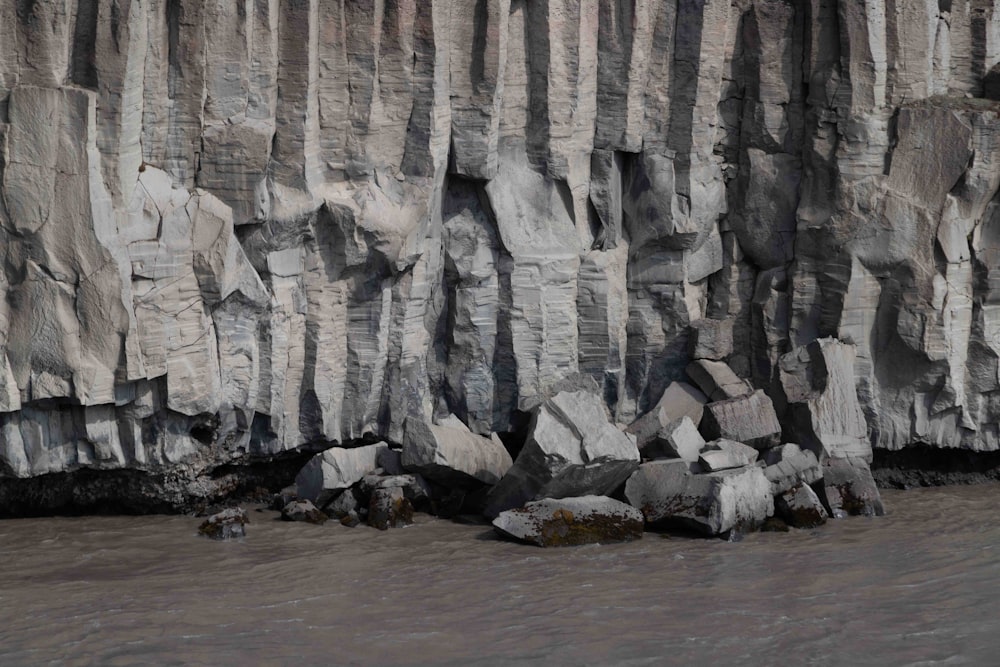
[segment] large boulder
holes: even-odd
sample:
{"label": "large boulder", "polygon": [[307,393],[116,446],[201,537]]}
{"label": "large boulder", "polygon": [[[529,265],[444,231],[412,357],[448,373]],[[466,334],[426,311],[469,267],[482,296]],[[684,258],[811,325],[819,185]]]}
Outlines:
{"label": "large boulder", "polygon": [[881,516],[885,513],[880,494],[867,464],[860,460],[838,459],[829,459],[822,465],[823,475],[820,498],[830,515],[835,518],[841,518],[848,515]]}
{"label": "large boulder", "polygon": [[702,359],[697,359],[687,366],[685,372],[692,380],[711,401],[721,401],[746,395],[752,393],[752,388],[748,382],[740,378],[725,362]]}
{"label": "large boulder", "polygon": [[495,434],[490,439],[471,432],[461,420],[452,415],[434,425],[420,419],[408,418],[406,424],[401,463],[406,470],[419,473],[431,480],[446,486],[468,487],[480,484],[495,485],[514,463],[503,444]]}
{"label": "large boulder", "polygon": [[281,512],[282,519],[287,521],[304,522],[315,524],[323,524],[329,517],[317,508],[313,503],[307,500],[293,500],[285,505]]}
{"label": "large boulder", "polygon": [[374,490],[371,496],[368,514],[368,522],[369,526],[382,530],[411,524],[413,519],[413,508],[410,502],[405,496],[403,488],[396,486],[384,488],[378,488]]}
{"label": "large boulder", "polygon": [[751,528],[757,526],[773,513],[774,507],[769,484],[760,467],[753,466],[704,474],[692,473],[692,464],[679,460],[661,460],[642,464],[626,483],[625,493],[629,503],[641,510],[648,523],[667,522],[683,524],[710,535],[719,535],[736,528]]}
{"label": "large boulder", "polygon": [[700,429],[705,438],[710,440],[723,438],[744,443],[759,449],[766,449],[777,445],[781,430],[771,399],[760,389],[748,395],[707,404]]}
{"label": "large boulder", "polygon": [[501,512],[493,522],[494,528],[501,534],[545,547],[563,546],[630,541],[642,538],[644,521],[642,513],[632,506],[604,496],[585,496],[576,498],[548,499],[530,502],[524,507]]}
{"label": "large boulder", "polygon": [[787,422],[794,437],[802,445],[833,458],[851,458],[871,461],[872,451],[867,432],[867,425],[858,399],[855,382],[855,346],[827,337],[795,349],[779,358],[779,375],[782,388],[789,405]]}
{"label": "large boulder", "polygon": [[656,436],[661,429],[687,416],[695,426],[699,425],[702,418],[704,406],[709,400],[700,390],[689,384],[675,381],[668,386],[655,406],[648,412],[637,419],[627,428],[627,432],[636,436],[638,447],[643,447]]}
{"label": "large boulder", "polygon": [[818,459],[812,451],[803,449],[792,442],[764,451],[763,459],[766,465],[764,472],[771,485],[773,495],[778,495],[800,484],[812,484],[820,479],[822,475]]}
{"label": "large boulder", "polygon": [[721,439],[707,444],[697,459],[702,469],[711,472],[730,469],[741,468],[756,462],[759,454],[755,448],[733,440]]}
{"label": "large boulder", "polygon": [[687,415],[674,421],[660,429],[654,438],[639,448],[644,459],[661,458],[680,458],[690,462],[696,462],[706,443],[695,425]]}
{"label": "large boulder", "polygon": [[296,478],[299,499],[308,500],[321,507],[379,467],[379,458],[388,447],[384,442],[371,445],[347,449],[336,447],[317,454],[301,469]]}
{"label": "large boulder", "polygon": [[560,498],[588,495],[607,495],[628,478],[638,465],[640,456],[634,438],[624,433],[610,423],[605,405],[599,396],[586,390],[558,393],[540,405],[534,411],[525,445],[505,477],[490,491],[483,513],[494,518],[501,512],[541,498]]}

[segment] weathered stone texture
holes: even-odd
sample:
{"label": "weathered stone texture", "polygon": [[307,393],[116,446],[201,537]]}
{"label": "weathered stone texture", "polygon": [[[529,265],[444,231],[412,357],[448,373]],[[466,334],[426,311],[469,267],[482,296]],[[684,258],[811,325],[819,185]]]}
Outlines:
{"label": "weathered stone texture", "polygon": [[702,408],[676,394],[687,373],[716,402],[764,390],[790,436],[828,455],[868,459],[871,447],[897,449],[913,444],[984,451],[1000,450],[1000,205],[1000,105],[979,95],[995,96],[1000,0],[929,2],[850,1],[436,0],[383,3],[270,0],[230,3],[175,0],[68,2],[2,2],[0,35],[0,477],[9,479],[86,469],[129,469],[193,480],[222,465],[378,440],[402,444],[408,420],[431,425],[452,414],[477,436],[522,433],[530,414],[562,379],[579,373],[594,378],[613,422],[630,426],[642,445],[680,416],[699,424]]}

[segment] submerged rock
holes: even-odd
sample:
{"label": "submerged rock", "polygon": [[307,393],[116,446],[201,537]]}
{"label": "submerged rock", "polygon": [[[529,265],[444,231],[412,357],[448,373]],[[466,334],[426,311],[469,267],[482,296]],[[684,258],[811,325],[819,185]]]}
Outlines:
{"label": "submerged rock", "polygon": [[228,508],[207,518],[199,527],[199,534],[213,539],[222,540],[236,539],[245,537],[245,525],[250,522],[246,511],[241,508]]}
{"label": "submerged rock", "polygon": [[788,490],[775,497],[775,510],[777,515],[790,525],[797,528],[812,528],[824,524],[829,516],[820,499],[810,486],[806,484],[800,484]]}
{"label": "submerged rock", "polygon": [[820,498],[830,515],[835,518],[841,518],[848,515],[873,516],[882,516],[885,512],[880,494],[867,464],[863,461],[843,459],[831,459],[823,463],[822,493]]}
{"label": "submerged rock", "polygon": [[606,408],[599,396],[586,391],[560,392],[536,408],[529,430],[528,438],[517,459],[507,474],[489,493],[484,513],[489,517],[495,517],[502,511],[522,506],[529,501],[548,497],[559,498],[588,495],[607,495],[627,479],[639,464],[639,452],[632,436],[625,434],[609,422]]}
{"label": "submerged rock", "polygon": [[735,529],[752,529],[773,513],[774,507],[769,484],[760,467],[754,466],[731,470],[701,474],[691,472],[691,464],[678,460],[661,460],[642,464],[626,483],[625,494],[630,504],[641,510],[647,522],[653,523],[666,521],[683,524],[710,535],[719,535]]}
{"label": "submerged rock", "polygon": [[283,519],[289,521],[294,521],[305,522],[315,524],[322,524],[326,522],[329,517],[325,513],[321,511],[311,502],[307,500],[295,500],[286,504],[281,513]]}
{"label": "submerged rock", "polygon": [[530,502],[524,507],[501,512],[493,522],[494,529],[502,535],[546,547],[571,546],[595,543],[608,543],[630,541],[641,538],[643,533],[643,515],[639,510],[627,504],[602,496],[584,496],[575,498],[547,499]]}
{"label": "submerged rock", "polygon": [[381,530],[408,525],[413,522],[413,508],[410,502],[405,496],[402,487],[377,488],[372,492],[368,515],[368,525]]}

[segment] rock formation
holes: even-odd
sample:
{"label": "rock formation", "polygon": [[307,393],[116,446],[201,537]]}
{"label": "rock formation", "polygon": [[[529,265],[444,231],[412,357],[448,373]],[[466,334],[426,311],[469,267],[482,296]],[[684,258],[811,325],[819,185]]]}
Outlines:
{"label": "rock formation", "polygon": [[[682,415],[661,415],[657,402],[672,382],[705,382],[684,370],[728,368],[737,380],[714,387],[742,407],[771,406],[788,439],[812,438],[850,456],[911,446],[1000,451],[1000,104],[984,98],[987,76],[1000,59],[1000,1],[780,0],[405,0],[385,3],[266,0],[208,3],[198,0],[0,2],[0,502],[82,471],[146,476],[138,487],[176,503],[225,491],[223,472],[297,453],[404,440],[408,424],[437,424],[453,415],[475,435],[523,442],[530,414],[566,377],[591,377],[614,422],[625,425],[647,412],[649,437]],[[856,419],[831,422],[828,407],[842,396],[856,397]],[[776,444],[771,416],[754,445]]]}

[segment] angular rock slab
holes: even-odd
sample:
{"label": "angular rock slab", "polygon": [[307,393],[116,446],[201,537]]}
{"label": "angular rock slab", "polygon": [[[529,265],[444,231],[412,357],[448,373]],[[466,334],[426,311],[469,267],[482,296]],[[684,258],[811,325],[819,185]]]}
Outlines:
{"label": "angular rock slab", "polygon": [[759,449],[766,449],[775,446],[781,430],[771,399],[760,389],[748,395],[707,404],[700,429],[705,438],[710,440],[723,438],[744,443]]}
{"label": "angular rock slab", "polygon": [[678,460],[645,462],[626,482],[625,493],[629,503],[641,510],[648,523],[667,521],[683,524],[710,535],[719,535],[732,529],[757,526],[773,513],[774,506],[769,484],[761,469],[756,466],[703,474],[691,473],[691,464]]}
{"label": "angular rock slab", "polygon": [[632,506],[604,496],[584,496],[575,498],[547,499],[531,502],[523,507],[502,512],[492,523],[499,534],[545,547],[572,546],[595,543],[607,543],[631,541],[642,537],[644,522],[642,513]]}
{"label": "angular rock slab", "polygon": [[885,512],[881,497],[870,470],[865,462],[842,459],[831,459],[822,464],[823,476],[820,498],[831,517],[840,518],[850,515],[871,516],[883,516]]}
{"label": "angular rock slab", "polygon": [[713,319],[702,319],[691,323],[691,336],[689,340],[689,352],[692,358],[721,361],[733,353],[733,337],[734,321],[730,319],[723,320]]}
{"label": "angular rock slab", "polygon": [[499,437],[486,438],[471,432],[462,421],[452,415],[437,424],[429,424],[422,420],[411,418],[407,420],[401,462],[406,470],[419,473],[431,480],[446,486],[459,486],[466,487],[479,483],[492,485],[497,483],[514,463]]}
{"label": "angular rock slab", "polygon": [[691,462],[697,462],[700,453],[706,445],[705,441],[694,424],[687,415],[660,429],[656,436],[644,446],[640,450],[644,458],[678,458]]}
{"label": "angular rock slab", "polygon": [[812,528],[824,524],[829,516],[818,496],[808,484],[800,484],[782,493],[775,498],[775,513],[789,525],[798,528]]}
{"label": "angular rock slab", "polygon": [[764,469],[765,475],[771,484],[772,494],[776,496],[800,484],[812,484],[822,478],[822,473],[817,457],[812,451],[803,449],[793,443],[788,443],[765,451],[763,459],[766,464]]}
{"label": "angular rock slab", "polygon": [[740,378],[725,362],[699,359],[686,366],[685,372],[692,380],[711,401],[722,401],[746,395],[752,393],[752,388],[748,382]]}
{"label": "angular rock slab", "polygon": [[694,425],[698,426],[702,418],[704,406],[709,400],[700,390],[689,384],[675,381],[668,386],[654,408],[637,419],[627,428],[627,432],[635,435],[640,448],[653,439],[662,428],[684,417],[688,417]]}
{"label": "angular rock slab", "polygon": [[301,469],[296,478],[299,499],[308,500],[321,507],[335,497],[339,491],[349,488],[379,467],[379,458],[383,451],[388,449],[388,445],[383,443],[348,449],[336,447],[317,454]]}
{"label": "angular rock slab", "polygon": [[517,459],[504,478],[490,491],[484,511],[486,516],[494,518],[501,512],[541,498],[560,498],[588,495],[607,495],[628,478],[638,465],[640,456],[634,438],[622,432],[609,422],[606,407],[598,395],[585,391],[560,392],[536,408],[530,425],[528,438]]}
{"label": "angular rock slab", "polygon": [[739,468],[756,463],[759,454],[757,449],[733,440],[720,439],[707,444],[698,457],[698,462],[704,470],[711,472]]}

